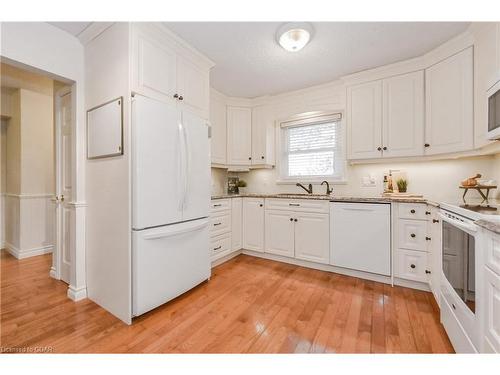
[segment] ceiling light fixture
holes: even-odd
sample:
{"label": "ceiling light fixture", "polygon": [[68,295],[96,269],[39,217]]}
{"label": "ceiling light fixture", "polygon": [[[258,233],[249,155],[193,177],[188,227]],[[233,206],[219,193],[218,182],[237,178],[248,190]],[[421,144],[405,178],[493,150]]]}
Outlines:
{"label": "ceiling light fixture", "polygon": [[287,23],[281,26],[278,30],[276,36],[278,43],[286,50],[292,52],[296,52],[304,48],[307,43],[311,40],[313,31],[312,26],[308,23],[302,22],[300,23]]}

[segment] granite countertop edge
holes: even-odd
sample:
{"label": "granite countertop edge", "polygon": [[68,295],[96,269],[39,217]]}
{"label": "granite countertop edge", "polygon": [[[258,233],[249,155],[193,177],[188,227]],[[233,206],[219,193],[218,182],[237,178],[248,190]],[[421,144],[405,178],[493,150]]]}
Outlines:
{"label": "granite countertop edge", "polygon": [[322,200],[334,202],[368,202],[389,203],[393,202],[410,203],[426,203],[434,206],[439,207],[438,203],[423,198],[401,197],[350,197],[319,195],[296,195],[292,194],[288,195],[278,194],[262,194],[251,193],[247,194],[228,194],[212,195],[211,200],[243,197],[266,198],[296,199],[303,199]]}
{"label": "granite countertop edge", "polygon": [[474,222],[475,224],[492,232],[498,234],[500,234],[500,222],[496,221],[492,221],[483,219],[481,219]]}

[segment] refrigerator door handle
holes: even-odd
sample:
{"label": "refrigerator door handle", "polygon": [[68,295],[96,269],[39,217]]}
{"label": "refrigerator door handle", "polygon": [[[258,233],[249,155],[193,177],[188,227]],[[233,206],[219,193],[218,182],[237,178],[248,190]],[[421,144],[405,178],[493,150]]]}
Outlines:
{"label": "refrigerator door handle", "polygon": [[191,172],[190,169],[191,163],[190,156],[190,152],[187,132],[188,132],[187,128],[183,126],[182,128],[183,130],[184,150],[185,150],[184,154],[185,160],[185,168],[184,173],[185,171],[184,182],[184,192],[183,203],[186,207],[188,202],[189,180]]}
{"label": "refrigerator door handle", "polygon": [[180,120],[178,126],[179,132],[178,130],[179,152],[179,164],[178,183],[178,187],[180,183],[182,185],[179,190],[183,189],[182,190],[181,196],[179,200],[179,211],[183,210],[185,195],[185,180],[186,176],[185,165],[185,147],[183,139],[184,139],[183,134],[183,126]]}
{"label": "refrigerator door handle", "polygon": [[148,234],[144,235],[142,239],[149,240],[155,240],[155,239],[171,237],[187,233],[192,232],[203,229],[203,228],[207,227],[208,223],[207,219],[202,221],[202,222],[194,226],[192,226],[180,229],[174,230],[170,230],[168,229],[164,231]]}

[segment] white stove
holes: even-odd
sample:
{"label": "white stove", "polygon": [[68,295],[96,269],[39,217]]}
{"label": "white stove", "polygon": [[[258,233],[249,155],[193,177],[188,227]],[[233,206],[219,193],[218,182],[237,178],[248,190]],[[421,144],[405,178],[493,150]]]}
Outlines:
{"label": "white stove", "polygon": [[440,209],[459,215],[470,220],[476,221],[482,219],[492,221],[500,221],[500,204],[499,200],[490,200],[490,203],[488,205],[473,201],[465,203],[440,203]]}

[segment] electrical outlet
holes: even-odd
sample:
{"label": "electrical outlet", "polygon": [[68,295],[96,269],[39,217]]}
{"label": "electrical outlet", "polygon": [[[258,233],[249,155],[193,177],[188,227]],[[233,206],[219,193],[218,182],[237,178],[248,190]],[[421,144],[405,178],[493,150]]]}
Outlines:
{"label": "electrical outlet", "polygon": [[376,187],[376,180],[375,175],[371,174],[368,176],[363,176],[361,185],[363,186],[361,187]]}

